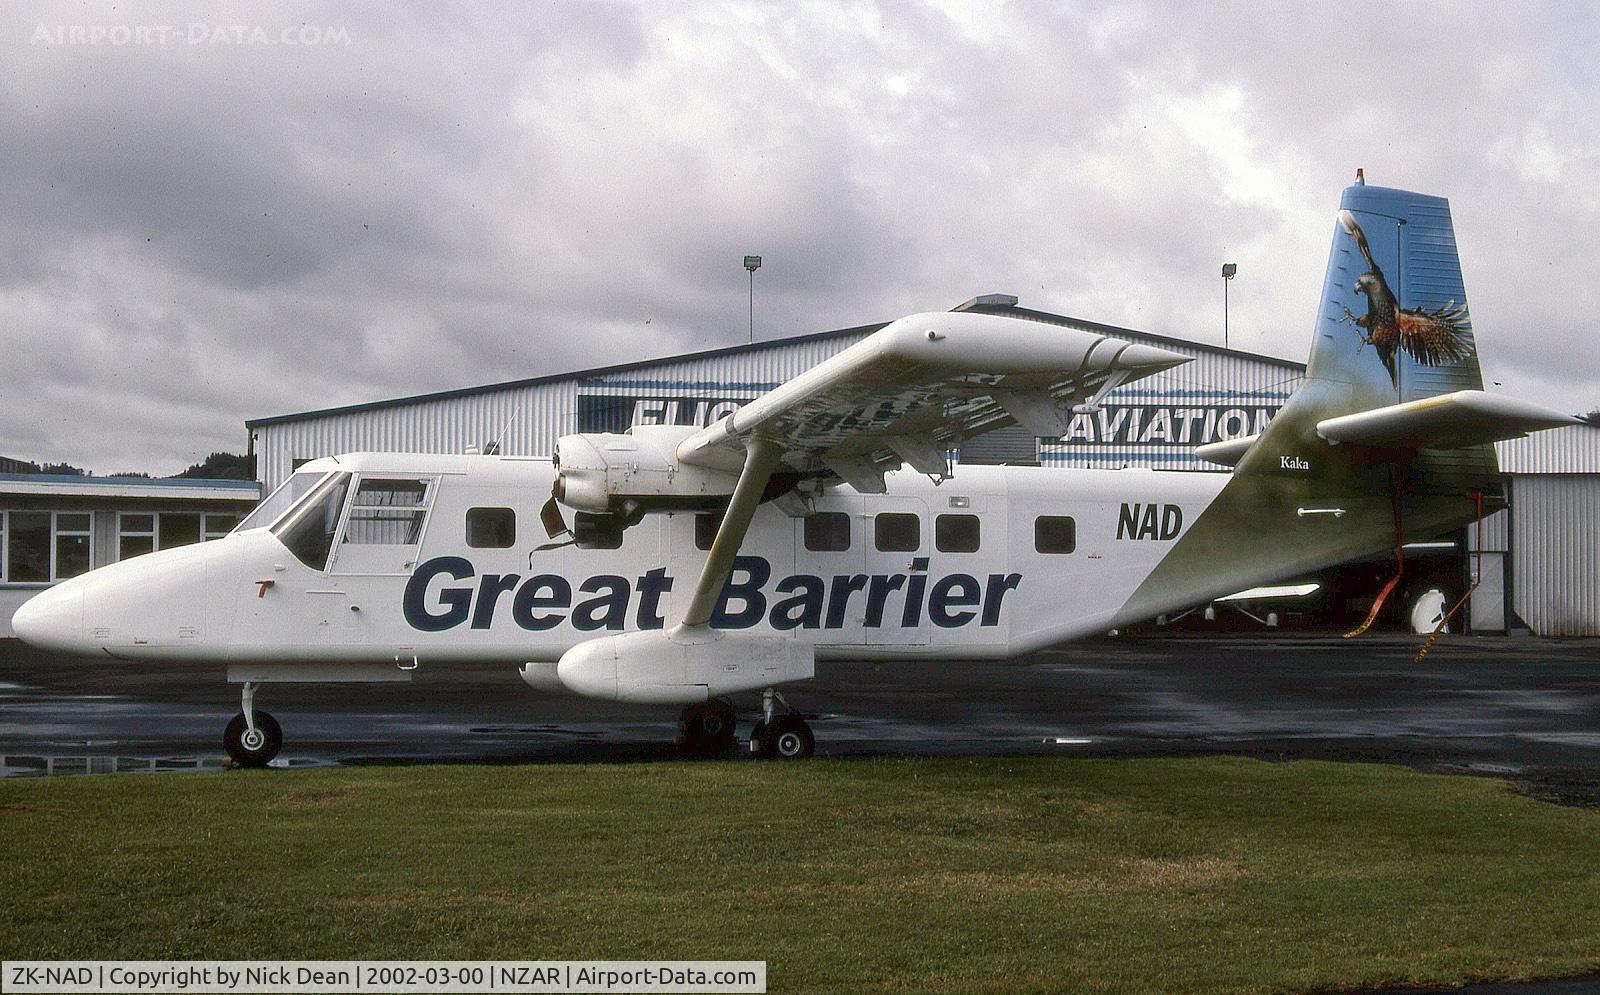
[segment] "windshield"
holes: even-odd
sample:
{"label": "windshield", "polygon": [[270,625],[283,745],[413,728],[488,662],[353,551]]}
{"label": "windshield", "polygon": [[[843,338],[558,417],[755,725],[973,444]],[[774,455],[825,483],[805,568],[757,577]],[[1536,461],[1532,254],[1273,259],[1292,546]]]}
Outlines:
{"label": "windshield", "polygon": [[327,475],[273,526],[272,532],[301,562],[319,571],[326,568],[343,507],[351,473],[336,472]]}
{"label": "windshield", "polygon": [[314,486],[328,475],[328,471],[304,471],[294,473],[283,483],[254,508],[250,513],[233,531],[239,532],[271,525]]}

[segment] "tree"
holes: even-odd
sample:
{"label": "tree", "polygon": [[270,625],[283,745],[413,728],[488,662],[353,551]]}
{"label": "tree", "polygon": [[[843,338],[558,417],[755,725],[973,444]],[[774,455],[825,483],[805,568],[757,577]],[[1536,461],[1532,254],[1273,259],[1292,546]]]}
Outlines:
{"label": "tree", "polygon": [[200,463],[192,465],[175,476],[179,478],[194,478],[240,480],[255,480],[255,457],[219,452],[213,452]]}

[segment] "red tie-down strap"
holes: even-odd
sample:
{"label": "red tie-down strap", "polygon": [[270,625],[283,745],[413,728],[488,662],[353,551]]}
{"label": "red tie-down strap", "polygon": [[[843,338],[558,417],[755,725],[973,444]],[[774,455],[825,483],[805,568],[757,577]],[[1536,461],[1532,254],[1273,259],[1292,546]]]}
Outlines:
{"label": "red tie-down strap", "polygon": [[1344,638],[1353,638],[1361,635],[1369,629],[1381,611],[1387,599],[1396,587],[1402,576],[1404,568],[1402,521],[1401,487],[1398,467],[1391,464],[1391,500],[1394,520],[1396,572],[1380,591],[1363,623],[1355,629],[1344,634]]}
{"label": "red tie-down strap", "polygon": [[1473,583],[1449,611],[1444,614],[1415,657],[1413,663],[1421,663],[1432,649],[1440,635],[1451,619],[1466,603],[1481,583],[1482,577],[1482,557],[1484,538],[1484,522],[1482,510],[1483,496],[1481,491],[1475,491],[1468,494],[1468,499],[1475,502],[1476,514],[1476,567]]}

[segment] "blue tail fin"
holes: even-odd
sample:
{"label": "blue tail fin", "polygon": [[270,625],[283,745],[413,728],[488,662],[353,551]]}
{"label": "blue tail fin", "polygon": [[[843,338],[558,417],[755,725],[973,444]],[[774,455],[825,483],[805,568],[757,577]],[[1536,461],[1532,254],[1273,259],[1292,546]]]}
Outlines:
{"label": "blue tail fin", "polygon": [[1482,382],[1448,202],[1443,198],[1360,184],[1345,189],[1338,212],[1307,376],[1351,385],[1351,412],[1466,389],[1481,389]]}

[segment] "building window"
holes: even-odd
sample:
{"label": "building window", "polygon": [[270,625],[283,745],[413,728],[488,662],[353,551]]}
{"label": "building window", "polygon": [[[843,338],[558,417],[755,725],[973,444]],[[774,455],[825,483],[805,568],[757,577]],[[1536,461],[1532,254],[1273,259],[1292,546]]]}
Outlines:
{"label": "building window", "polygon": [[501,549],[514,547],[516,540],[516,525],[515,510],[508,508],[477,507],[466,511],[466,539],[468,547]]}
{"label": "building window", "polygon": [[1049,554],[1069,554],[1075,551],[1075,519],[1064,516],[1038,516],[1035,522],[1035,544],[1037,552]]}
{"label": "building window", "polygon": [[914,552],[920,548],[920,519],[918,515],[907,513],[880,513],[875,518],[875,543],[877,550],[888,552]]}
{"label": "building window", "polygon": [[92,514],[87,512],[58,512],[12,511],[0,516],[0,578],[12,584],[43,584],[78,576],[92,567]]}
{"label": "building window", "polygon": [[8,572],[7,579],[13,583],[48,583],[51,579],[51,512],[18,512],[8,512],[7,549]]}
{"label": "building window", "polygon": [[156,548],[156,527],[154,514],[142,513],[120,513],[118,523],[118,559],[124,560],[151,552]]}
{"label": "building window", "polygon": [[936,517],[935,528],[935,546],[939,552],[967,553],[976,552],[980,544],[980,521],[978,516],[969,514],[941,514]]}
{"label": "building window", "polygon": [[92,566],[91,550],[92,544],[92,517],[90,513],[55,513],[55,546],[54,579],[62,580],[88,572]]}
{"label": "building window", "polygon": [[820,512],[804,518],[803,534],[805,548],[809,551],[823,551],[832,552],[849,550],[851,541],[851,519],[848,514],[839,512]]}
{"label": "building window", "polygon": [[118,515],[118,560],[124,560],[160,549],[174,548],[200,541],[211,541],[227,535],[238,525],[239,516],[235,514],[174,512],[146,513],[123,512]]}

